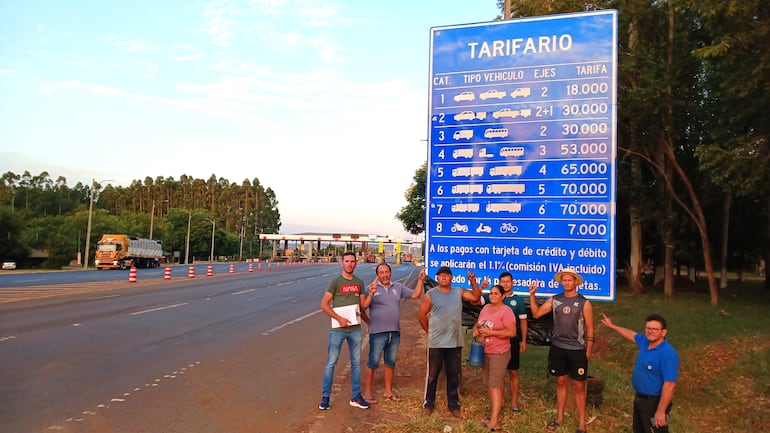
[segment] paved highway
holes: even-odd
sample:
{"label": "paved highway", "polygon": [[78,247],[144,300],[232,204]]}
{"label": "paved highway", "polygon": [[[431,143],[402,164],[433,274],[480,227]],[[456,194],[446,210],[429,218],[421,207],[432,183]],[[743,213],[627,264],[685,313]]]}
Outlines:
{"label": "paved highway", "polygon": [[[163,269],[139,270],[137,283],[127,283],[127,271],[100,271],[29,274],[31,278],[46,278],[59,284],[33,287],[22,274],[14,275],[19,285],[14,287],[4,275],[0,282],[0,427],[3,433],[70,432],[88,433],[95,432],[300,432],[313,430],[330,320],[317,307],[330,278],[341,271],[336,263],[291,266],[277,269],[247,272],[245,264],[238,264],[236,273],[229,273],[225,265],[211,277],[205,277],[205,265],[196,269],[196,279],[174,273],[170,281],[163,280]],[[407,264],[394,267],[394,279],[414,281],[419,269]],[[368,283],[374,276],[373,264],[359,264],[356,273]],[[110,279],[120,277],[125,281],[85,282],[94,275]],[[339,381],[345,395],[349,390],[348,381]],[[25,289],[32,299],[22,300]]]}

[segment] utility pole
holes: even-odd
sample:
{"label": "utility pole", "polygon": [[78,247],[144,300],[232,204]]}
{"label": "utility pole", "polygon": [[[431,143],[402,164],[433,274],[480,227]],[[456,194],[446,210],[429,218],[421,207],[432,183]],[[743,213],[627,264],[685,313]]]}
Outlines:
{"label": "utility pole", "polygon": [[87,227],[86,239],[84,260],[83,261],[83,269],[88,269],[89,255],[90,239],[92,223],[92,219],[94,199],[95,181],[93,178],[92,181],[90,195],[90,200]]}
{"label": "utility pole", "polygon": [[188,218],[187,233],[186,237],[185,256],[185,264],[189,264],[189,253],[190,233],[191,219],[192,213],[188,211]]}
{"label": "utility pole", "polygon": [[149,233],[149,239],[152,240],[153,234],[154,217],[155,209],[155,200],[153,200],[152,204],[151,217]]}
{"label": "utility pole", "polygon": [[207,222],[208,221],[212,223],[212,225],[211,244],[210,259],[209,264],[213,263],[214,255],[215,235],[215,219],[211,218],[211,219],[207,218]]}

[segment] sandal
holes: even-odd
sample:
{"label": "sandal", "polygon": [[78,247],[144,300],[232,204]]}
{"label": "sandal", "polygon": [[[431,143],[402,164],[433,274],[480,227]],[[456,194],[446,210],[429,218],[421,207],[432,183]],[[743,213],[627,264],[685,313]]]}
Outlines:
{"label": "sandal", "polygon": [[398,395],[394,393],[395,394],[387,395],[383,395],[383,398],[387,400],[392,400],[390,401],[398,402],[402,401]]}
{"label": "sandal", "polygon": [[560,425],[559,423],[555,421],[552,421],[548,423],[547,426],[548,431],[556,431],[556,430]]}
{"label": "sandal", "polygon": [[366,402],[370,404],[377,404],[378,402],[379,401],[375,399],[370,397],[365,397],[365,396],[363,397]]}
{"label": "sandal", "polygon": [[485,417],[483,421],[484,425],[490,430],[488,431],[500,431],[501,429],[501,427],[499,423],[495,426],[494,427],[490,425],[490,419],[489,417]]}

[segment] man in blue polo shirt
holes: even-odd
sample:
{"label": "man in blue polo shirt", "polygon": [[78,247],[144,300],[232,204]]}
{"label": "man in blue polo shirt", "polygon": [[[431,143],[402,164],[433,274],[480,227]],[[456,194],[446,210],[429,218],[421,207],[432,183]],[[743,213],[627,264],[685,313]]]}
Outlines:
{"label": "man in blue polo shirt", "polygon": [[635,342],[640,349],[632,375],[632,385],[636,393],[634,401],[633,414],[633,433],[668,433],[668,420],[679,368],[679,359],[675,350],[666,339],[667,332],[666,319],[659,315],[651,314],[645,320],[645,333],[641,334],[626,328],[614,324],[607,316],[603,314],[602,324],[617,332],[623,337]]}

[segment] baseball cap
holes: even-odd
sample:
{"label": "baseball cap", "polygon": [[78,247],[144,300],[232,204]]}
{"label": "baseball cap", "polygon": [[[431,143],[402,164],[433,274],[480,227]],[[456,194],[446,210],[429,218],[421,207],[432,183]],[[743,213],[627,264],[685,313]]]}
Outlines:
{"label": "baseball cap", "polygon": [[443,266],[438,270],[436,275],[443,274],[441,273],[449,274],[451,277],[452,273],[451,269],[447,266]]}

